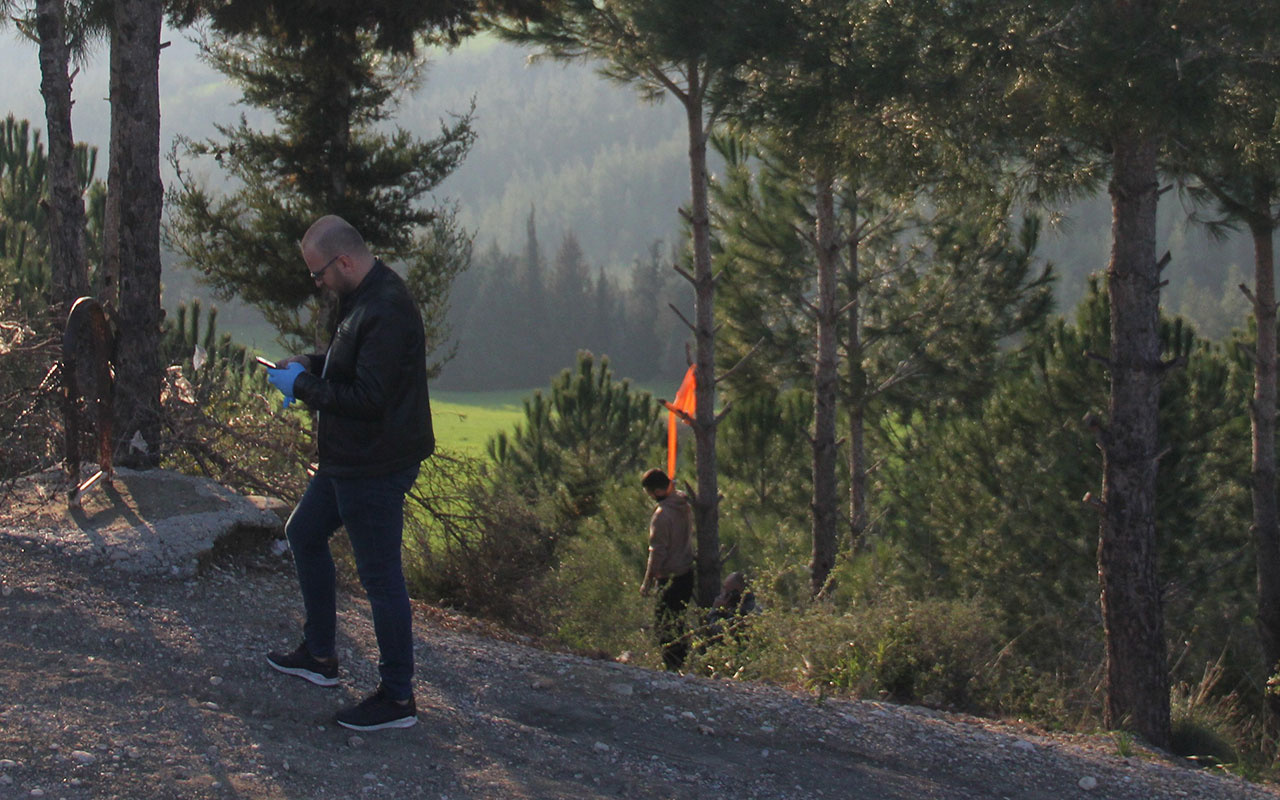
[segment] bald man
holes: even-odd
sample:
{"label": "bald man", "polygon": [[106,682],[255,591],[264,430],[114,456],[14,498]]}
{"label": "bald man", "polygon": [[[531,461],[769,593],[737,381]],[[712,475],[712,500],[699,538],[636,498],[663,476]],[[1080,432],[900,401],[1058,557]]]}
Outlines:
{"label": "bald man", "polygon": [[412,688],[413,648],[410,605],[401,564],[404,494],[413,486],[421,462],[434,451],[427,382],[425,336],[421,315],[403,280],[372,254],[358,231],[336,215],[316,220],[301,241],[301,255],[315,286],[336,292],[340,300],[337,326],[326,353],[288,357],[268,373],[271,381],[289,401],[296,398],[317,413],[318,468],[285,527],[306,611],[302,642],[292,653],[270,652],[266,659],[274,669],[324,687],[338,686],[335,567],[329,547],[330,536],[345,525],[361,582],[370,602],[379,653],[380,686],[366,700],[336,713],[338,725],[362,731],[409,727],[417,722]]}

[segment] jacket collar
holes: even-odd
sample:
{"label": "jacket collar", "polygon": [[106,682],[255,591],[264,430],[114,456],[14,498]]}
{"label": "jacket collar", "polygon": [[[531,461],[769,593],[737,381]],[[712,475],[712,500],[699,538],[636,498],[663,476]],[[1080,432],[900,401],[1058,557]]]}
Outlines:
{"label": "jacket collar", "polygon": [[368,292],[371,287],[381,282],[384,278],[389,269],[380,258],[375,257],[373,266],[353,291],[340,298],[340,309],[344,311],[348,310],[358,301],[360,297]]}

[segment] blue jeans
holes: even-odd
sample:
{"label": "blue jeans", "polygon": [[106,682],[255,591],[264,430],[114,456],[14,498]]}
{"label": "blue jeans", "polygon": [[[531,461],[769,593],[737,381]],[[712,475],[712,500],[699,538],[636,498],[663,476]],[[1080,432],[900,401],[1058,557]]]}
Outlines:
{"label": "blue jeans", "polygon": [[336,656],[336,572],[328,541],[340,526],[345,526],[354,554],[357,570],[369,601],[380,653],[379,670],[385,692],[394,699],[403,700],[412,697],[413,649],[410,605],[401,563],[404,494],[412,487],[418,473],[418,466],[389,475],[366,478],[341,478],[316,474],[284,527],[292,552],[305,607],[304,639],[311,654],[319,659]]}

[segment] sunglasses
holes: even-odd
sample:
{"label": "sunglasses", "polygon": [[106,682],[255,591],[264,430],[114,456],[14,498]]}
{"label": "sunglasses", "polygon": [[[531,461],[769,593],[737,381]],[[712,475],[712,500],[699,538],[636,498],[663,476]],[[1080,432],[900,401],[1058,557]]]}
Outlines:
{"label": "sunglasses", "polygon": [[320,270],[313,272],[309,272],[312,279],[317,283],[321,281],[324,273],[331,266],[335,260],[342,257],[342,253],[330,259]]}

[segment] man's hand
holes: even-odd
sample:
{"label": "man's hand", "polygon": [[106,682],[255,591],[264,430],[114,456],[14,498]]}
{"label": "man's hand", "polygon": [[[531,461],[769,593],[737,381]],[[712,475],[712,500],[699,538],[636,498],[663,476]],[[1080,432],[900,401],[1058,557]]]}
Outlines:
{"label": "man's hand", "polygon": [[304,369],[310,370],[310,357],[306,355],[292,355],[278,361],[276,366],[282,369],[293,363],[297,363],[302,365]]}
{"label": "man's hand", "polygon": [[641,584],[639,592],[642,597],[648,597],[652,588],[652,584],[645,582]]}
{"label": "man's hand", "polygon": [[305,371],[303,365],[297,361],[291,361],[282,369],[267,369],[269,381],[285,396],[281,408],[287,408],[294,399],[293,392],[294,384],[298,375]]}

